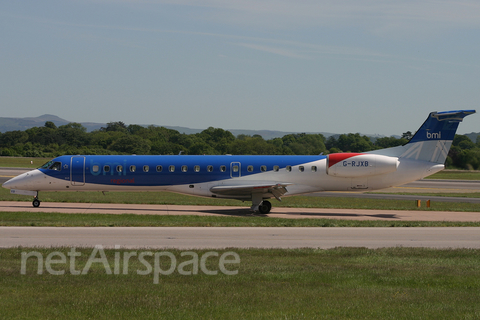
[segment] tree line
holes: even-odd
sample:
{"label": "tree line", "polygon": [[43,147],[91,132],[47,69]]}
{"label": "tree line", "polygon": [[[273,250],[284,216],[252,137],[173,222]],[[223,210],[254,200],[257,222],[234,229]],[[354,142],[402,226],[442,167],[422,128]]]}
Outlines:
{"label": "tree line", "polygon": [[[286,135],[281,138],[265,140],[259,135],[240,135],[236,137],[230,132],[224,129],[210,127],[197,134],[184,134],[172,129],[155,126],[126,125],[122,122],[111,122],[101,129],[88,132],[80,123],[71,123],[57,127],[53,122],[47,121],[43,127],[35,127],[22,131],[10,131],[0,134],[0,156],[51,157],[67,154],[95,154],[99,155],[108,154],[167,155],[181,154],[204,155],[243,154],[248,155],[311,155],[344,152],[363,152],[392,147],[405,144],[413,136],[410,131],[403,134],[401,138],[391,137],[379,138],[373,141],[370,137],[356,133],[342,134],[326,138],[321,134],[309,134],[303,133]],[[454,168],[479,170],[480,166],[480,138],[474,143],[465,135],[456,135],[446,163],[447,167]]]}

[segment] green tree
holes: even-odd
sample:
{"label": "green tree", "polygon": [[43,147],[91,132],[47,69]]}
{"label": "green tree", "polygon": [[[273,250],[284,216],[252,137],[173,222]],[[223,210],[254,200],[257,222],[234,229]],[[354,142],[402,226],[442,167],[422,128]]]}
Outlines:
{"label": "green tree", "polygon": [[57,129],[58,135],[58,144],[67,144],[75,147],[79,147],[88,145],[88,135],[85,127],[78,123],[69,123],[69,124],[61,126]]}
{"label": "green tree", "polygon": [[128,131],[128,129],[126,125],[122,121],[119,121],[115,122],[111,122],[107,123],[107,127],[103,127],[99,130],[108,132],[113,131],[119,131],[125,133],[129,132]]}
{"label": "green tree", "polygon": [[404,139],[409,140],[414,137],[413,136],[413,135],[411,131],[406,131],[408,132],[403,133],[401,138]]}
{"label": "green tree", "polygon": [[133,135],[126,135],[126,134],[116,140],[110,145],[110,149],[120,153],[133,154],[143,155],[148,154],[151,148],[149,141],[137,136]]}
{"label": "green tree", "polygon": [[391,137],[381,137],[383,138],[378,138],[375,142],[375,146],[380,149],[393,147],[403,145],[407,143],[408,141],[407,139],[403,138],[397,139],[399,138]]}
{"label": "green tree", "polygon": [[46,121],[44,125],[44,127],[49,128],[54,130],[58,128],[57,127],[52,121]]}
{"label": "green tree", "polygon": [[476,147],[475,143],[474,143],[465,135],[455,135],[454,139],[452,143],[454,146],[458,146],[462,149],[472,149]]}
{"label": "green tree", "polygon": [[200,139],[205,143],[210,146],[209,150],[211,150],[212,154],[223,154],[227,153],[229,146],[235,139],[234,135],[229,131],[217,128],[210,127],[195,136]]}
{"label": "green tree", "polygon": [[127,131],[131,134],[138,135],[143,137],[143,135],[149,130],[144,127],[139,125],[132,124],[127,127]]}
{"label": "green tree", "polygon": [[23,143],[27,141],[29,137],[28,138],[28,134],[24,131],[17,130],[15,131],[9,131],[2,134],[0,138],[1,139],[0,144],[1,147],[10,147],[14,146],[19,143]]}
{"label": "green tree", "polygon": [[228,153],[231,154],[235,154],[239,155],[243,154],[248,155],[273,155],[276,151],[274,145],[267,143],[263,138],[259,137],[250,137],[243,140],[236,140],[229,146]]}
{"label": "green tree", "polygon": [[343,134],[339,136],[337,143],[337,147],[344,152],[363,152],[373,150],[375,149],[373,145],[368,136],[362,136],[358,133],[354,134],[350,133],[348,134]]}
{"label": "green tree", "polygon": [[43,127],[34,127],[26,130],[26,132],[29,136],[28,141],[34,143],[45,145],[56,143],[59,141],[58,132],[58,130],[50,127],[45,126]]}

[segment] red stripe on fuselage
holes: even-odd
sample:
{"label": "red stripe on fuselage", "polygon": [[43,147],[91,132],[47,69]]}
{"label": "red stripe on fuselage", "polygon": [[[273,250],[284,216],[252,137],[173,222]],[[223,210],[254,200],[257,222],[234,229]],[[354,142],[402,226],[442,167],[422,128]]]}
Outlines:
{"label": "red stripe on fuselage", "polygon": [[362,155],[362,153],[334,153],[328,155],[328,166],[329,168],[337,163],[354,156]]}

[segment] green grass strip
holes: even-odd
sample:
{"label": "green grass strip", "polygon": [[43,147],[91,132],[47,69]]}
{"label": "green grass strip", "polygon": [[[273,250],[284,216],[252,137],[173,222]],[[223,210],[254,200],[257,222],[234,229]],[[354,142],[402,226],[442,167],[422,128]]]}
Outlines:
{"label": "green grass strip", "polygon": [[458,227],[463,226],[480,227],[480,222],[429,221],[393,221],[371,220],[348,220],[326,219],[295,219],[273,218],[266,216],[253,215],[237,216],[206,216],[184,215],[146,215],[124,214],[77,214],[22,212],[0,212],[0,226],[43,226],[66,227],[188,227]]}
{"label": "green grass strip", "polygon": [[[0,308],[3,319],[476,319],[480,318],[480,251],[464,249],[440,250],[417,248],[388,248],[375,250],[362,248],[339,248],[327,250],[311,249],[238,249],[218,250],[219,255],[232,250],[240,256],[237,275],[206,275],[200,271],[193,275],[182,275],[176,269],[171,275],[159,275],[159,284],[154,284],[152,272],[142,276],[136,272],[146,270],[145,265],[139,262],[138,256],[142,250],[104,250],[112,274],[107,274],[103,263],[93,263],[86,274],[74,275],[70,270],[79,271],[84,270],[92,249],[76,248],[76,252],[81,254],[72,265],[68,255],[65,262],[51,264],[51,270],[64,271],[63,275],[49,274],[44,267],[42,274],[38,274],[37,261],[33,258],[27,261],[25,274],[21,274],[21,254],[36,251],[46,260],[47,255],[57,252],[67,255],[71,248],[42,249],[38,248],[0,249]],[[179,250],[167,250],[177,258],[176,266],[192,257],[182,256]],[[207,265],[208,270],[218,269],[218,257],[209,257]],[[130,257],[127,274],[123,273],[123,257],[133,252],[137,255]],[[171,262],[163,256],[162,268],[167,269]],[[115,254],[119,257],[119,272],[115,273]],[[200,257],[209,250],[195,252]],[[145,257],[149,264],[153,264],[152,257]],[[193,271],[192,265],[183,268]],[[54,255],[53,260],[59,259],[59,255]]]}
{"label": "green grass strip", "polygon": [[480,172],[478,171],[456,170],[445,170],[434,174],[426,178],[427,179],[437,179],[458,180],[480,180]]}

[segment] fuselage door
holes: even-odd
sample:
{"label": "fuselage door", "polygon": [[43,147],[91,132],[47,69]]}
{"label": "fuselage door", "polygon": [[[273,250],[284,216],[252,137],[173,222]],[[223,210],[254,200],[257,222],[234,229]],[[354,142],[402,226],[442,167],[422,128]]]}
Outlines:
{"label": "fuselage door", "polygon": [[230,166],[231,176],[232,178],[236,178],[241,176],[241,163],[239,162],[232,162]]}
{"label": "fuselage door", "polygon": [[85,183],[85,157],[83,156],[72,156],[71,159],[70,172],[70,176],[71,184],[74,186],[83,186]]}

